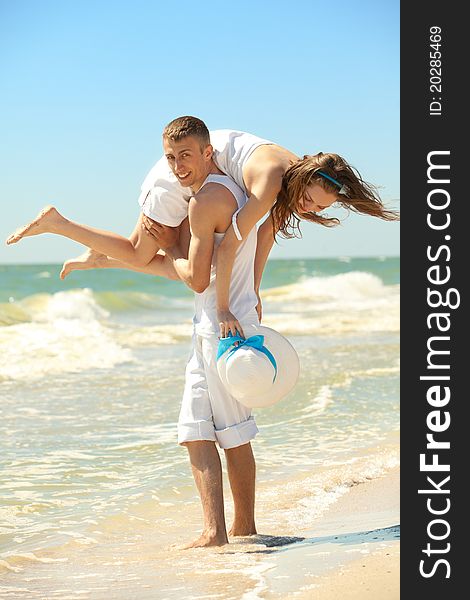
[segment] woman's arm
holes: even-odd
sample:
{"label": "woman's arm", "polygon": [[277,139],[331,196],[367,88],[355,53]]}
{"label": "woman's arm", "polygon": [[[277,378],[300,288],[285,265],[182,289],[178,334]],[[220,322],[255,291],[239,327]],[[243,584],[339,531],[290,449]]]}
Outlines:
{"label": "woman's arm", "polygon": [[[251,175],[252,181],[250,198],[237,216],[237,226],[243,239],[271,208],[275,201],[280,188],[284,170],[277,166],[270,168],[266,166],[262,171]],[[237,331],[243,334],[241,326],[234,315],[230,312],[229,293],[231,277],[236,251],[242,242],[237,239],[233,226],[230,226],[225,235],[217,251],[216,280],[218,320],[220,327],[220,335],[225,338],[230,331],[233,335]],[[261,227],[258,233],[258,243],[255,260],[255,289],[258,294],[263,271],[274,240],[272,233],[272,221],[270,216]],[[261,319],[261,306],[259,306],[258,313]]]}
{"label": "woman's arm", "polygon": [[259,294],[262,277],[269,254],[275,241],[273,231],[273,220],[271,214],[268,217],[258,229],[257,240],[257,247],[255,259],[254,270],[255,291]]}

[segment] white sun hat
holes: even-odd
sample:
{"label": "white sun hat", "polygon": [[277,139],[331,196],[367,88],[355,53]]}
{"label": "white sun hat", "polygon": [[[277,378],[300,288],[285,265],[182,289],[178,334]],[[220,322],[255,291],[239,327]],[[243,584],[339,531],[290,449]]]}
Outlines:
{"label": "white sun hat", "polygon": [[300,367],[299,359],[295,350],[288,340],[275,330],[264,326],[248,325],[243,327],[246,339],[236,336],[220,339],[217,357],[217,370],[224,385],[231,395],[244,405],[250,408],[267,407],[277,402],[290,393],[295,386],[299,375]]}

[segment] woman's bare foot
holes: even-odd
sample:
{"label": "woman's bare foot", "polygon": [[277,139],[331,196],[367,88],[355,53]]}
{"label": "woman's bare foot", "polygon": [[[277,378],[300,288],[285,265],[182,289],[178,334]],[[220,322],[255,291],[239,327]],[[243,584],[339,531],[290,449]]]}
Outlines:
{"label": "woman's bare foot", "polygon": [[60,273],[60,277],[62,280],[71,272],[75,270],[83,270],[99,268],[106,259],[106,256],[92,249],[87,249],[82,255],[64,262],[62,269]]}
{"label": "woman's bare foot", "polygon": [[35,219],[23,227],[18,229],[6,239],[6,244],[10,245],[19,241],[24,237],[38,235],[44,233],[52,233],[56,232],[56,227],[65,220],[53,206],[49,205],[42,209]]}
{"label": "woman's bare foot", "polygon": [[176,545],[171,548],[182,550],[196,548],[216,546],[220,546],[224,545],[228,543],[228,539],[226,535],[212,535],[208,533],[203,532],[200,537],[193,541],[182,545]]}

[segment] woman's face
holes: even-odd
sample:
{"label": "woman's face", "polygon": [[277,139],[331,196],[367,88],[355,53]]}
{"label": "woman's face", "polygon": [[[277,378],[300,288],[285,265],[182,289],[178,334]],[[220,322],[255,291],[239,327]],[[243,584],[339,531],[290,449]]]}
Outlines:
{"label": "woman's face", "polygon": [[338,195],[331,191],[327,191],[318,183],[311,183],[305,190],[304,194],[297,207],[297,211],[299,215],[313,212],[318,213],[334,204],[338,200]]}

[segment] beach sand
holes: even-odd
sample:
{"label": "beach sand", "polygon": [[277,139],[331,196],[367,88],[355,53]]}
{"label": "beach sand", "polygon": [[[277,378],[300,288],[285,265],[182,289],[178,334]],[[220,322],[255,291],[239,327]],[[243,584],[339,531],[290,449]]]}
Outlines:
{"label": "beach sand", "polygon": [[295,600],[306,600],[312,598],[316,600],[331,600],[339,598],[343,600],[390,600],[399,598],[399,469],[395,468],[384,476],[353,487],[333,505],[319,520],[315,535],[289,547],[275,557],[275,566],[264,574],[263,590],[259,589],[258,595],[247,594],[243,600],[249,600],[257,598]]}
{"label": "beach sand", "polygon": [[351,562],[318,579],[310,590],[301,591],[290,596],[288,599],[307,600],[313,597],[317,600],[337,600],[338,598],[352,600],[395,600],[399,598],[399,543],[395,542],[388,547],[357,560]]}

